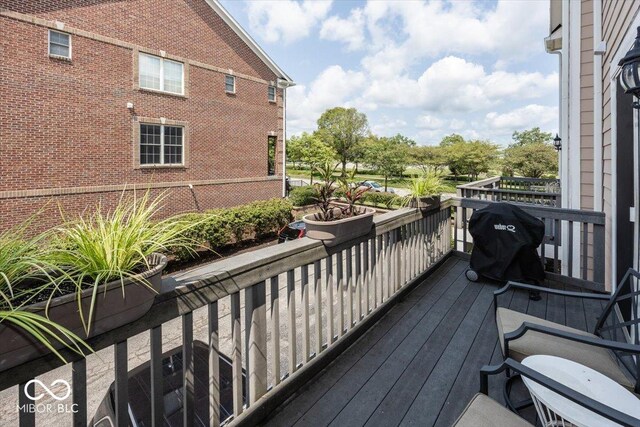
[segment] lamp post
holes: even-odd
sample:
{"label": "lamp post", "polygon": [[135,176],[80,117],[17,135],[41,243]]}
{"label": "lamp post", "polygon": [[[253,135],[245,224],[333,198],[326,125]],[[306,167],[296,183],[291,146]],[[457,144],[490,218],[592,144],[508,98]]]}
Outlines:
{"label": "lamp post", "polygon": [[558,151],[560,151],[562,148],[562,143],[561,145],[562,140],[557,133],[555,137],[553,140],[554,148]]}
{"label": "lamp post", "polygon": [[[637,98],[640,98],[640,26],[637,30],[638,32],[634,44],[624,57],[617,64],[623,68],[620,75],[620,82],[625,92],[633,95]],[[640,110],[640,104],[636,100],[633,105],[633,107]]]}

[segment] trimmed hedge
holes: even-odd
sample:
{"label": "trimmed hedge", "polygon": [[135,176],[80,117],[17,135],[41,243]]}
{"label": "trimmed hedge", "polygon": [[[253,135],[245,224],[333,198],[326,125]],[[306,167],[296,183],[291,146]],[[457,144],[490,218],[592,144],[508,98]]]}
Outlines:
{"label": "trimmed hedge", "polygon": [[390,210],[394,205],[399,205],[401,202],[401,197],[391,193],[383,192],[375,192],[369,191],[362,196],[361,202],[363,203],[370,204],[376,206],[382,206]]}
{"label": "trimmed hedge", "polygon": [[314,186],[303,186],[301,187],[296,187],[292,189],[289,195],[289,199],[294,206],[304,206],[316,203],[315,202],[316,192]]}
{"label": "trimmed hedge", "polygon": [[[228,245],[238,243],[246,240],[263,238],[276,233],[284,226],[292,221],[292,205],[287,199],[270,199],[272,200],[259,201],[244,205],[231,208],[209,210],[203,213],[189,213],[186,218],[200,223],[188,231],[187,236],[197,242],[202,246],[207,246],[214,251]],[[192,257],[184,251],[177,251],[173,254],[184,260]]]}

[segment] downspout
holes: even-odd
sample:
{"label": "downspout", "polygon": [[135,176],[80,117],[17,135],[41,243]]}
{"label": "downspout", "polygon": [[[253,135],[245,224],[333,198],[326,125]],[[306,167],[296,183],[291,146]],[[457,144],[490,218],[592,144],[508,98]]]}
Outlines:
{"label": "downspout", "polygon": [[277,86],[283,90],[283,117],[282,130],[283,128],[282,137],[282,197],[286,197],[286,133],[286,110],[287,106],[286,95],[286,89],[290,87],[295,86],[295,82],[283,79],[278,79]]}

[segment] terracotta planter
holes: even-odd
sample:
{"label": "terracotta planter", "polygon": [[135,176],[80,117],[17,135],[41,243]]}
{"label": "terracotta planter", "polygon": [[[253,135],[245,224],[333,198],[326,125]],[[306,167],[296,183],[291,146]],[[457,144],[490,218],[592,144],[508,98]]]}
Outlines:
{"label": "terracotta planter", "polygon": [[367,234],[372,228],[375,209],[369,208],[359,208],[360,215],[352,217],[344,218],[332,221],[319,221],[314,218],[315,214],[310,214],[303,217],[306,227],[306,236],[310,238],[322,241],[325,246],[331,247]]}
{"label": "terracotta planter", "polygon": [[[123,299],[122,284],[119,280],[100,286],[96,300],[90,333],[88,337],[85,332],[80,317],[77,304],[76,294],[70,294],[54,298],[49,306],[49,319],[67,328],[82,338],[88,338],[96,336],[136,320],[144,315],[152,306],[156,295],[160,292],[162,282],[161,276],[168,259],[162,254],[152,254],[149,258],[151,269],[142,273],[137,277],[146,279],[152,289],[131,279],[124,280],[125,295]],[[4,321],[0,326],[0,361],[0,371],[4,370],[49,353],[47,349],[22,329]],[[92,293],[92,289],[85,289],[82,294],[82,300],[83,312],[88,316]],[[29,311],[44,315],[46,301],[28,306]],[[62,348],[62,345],[56,345],[55,348]]]}
{"label": "terracotta planter", "polygon": [[412,208],[416,208],[424,212],[428,212],[439,208],[441,203],[440,202],[440,195],[437,196],[421,197],[416,200],[415,198],[411,199],[409,203],[408,207]]}

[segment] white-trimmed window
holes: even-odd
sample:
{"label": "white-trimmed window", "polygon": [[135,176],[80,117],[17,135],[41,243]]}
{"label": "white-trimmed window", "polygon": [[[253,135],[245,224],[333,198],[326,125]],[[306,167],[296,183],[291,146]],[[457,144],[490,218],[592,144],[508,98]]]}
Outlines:
{"label": "white-trimmed window", "polygon": [[269,102],[276,102],[276,88],[277,87],[269,85],[271,86],[268,86],[268,98]]}
{"label": "white-trimmed window", "polygon": [[225,91],[228,93],[234,94],[236,92],[235,81],[235,77],[230,75],[225,75]]}
{"label": "white-trimmed window", "polygon": [[169,126],[153,124],[148,124],[140,123],[140,165],[184,165],[184,128],[180,126]]}
{"label": "white-trimmed window", "polygon": [[140,88],[162,91],[181,95],[184,94],[184,64],[182,63],[151,55],[143,53],[139,53],[139,84]]}
{"label": "white-trimmed window", "polygon": [[62,58],[71,59],[71,35],[67,33],[58,32],[58,31],[49,30],[49,38],[48,42],[49,46],[49,55],[52,56]]}

